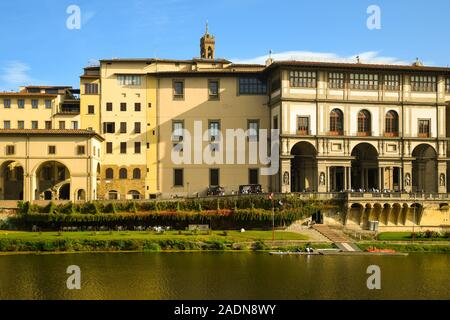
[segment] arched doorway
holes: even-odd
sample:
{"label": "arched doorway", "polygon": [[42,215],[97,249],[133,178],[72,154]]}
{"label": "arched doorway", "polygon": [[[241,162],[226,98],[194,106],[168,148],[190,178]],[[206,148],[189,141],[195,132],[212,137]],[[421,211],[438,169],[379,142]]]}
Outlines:
{"label": "arched doorway", "polygon": [[308,142],[300,142],[295,144],[291,151],[291,155],[295,157],[291,161],[291,180],[292,192],[312,192],[317,191],[317,162],[316,158],[317,152],[314,146]]}
{"label": "arched doorway", "polygon": [[128,192],[128,198],[133,200],[137,200],[141,199],[141,195],[138,191],[134,190],[132,190]]}
{"label": "arched doorway", "polygon": [[375,189],[380,189],[379,186],[378,175],[379,177],[378,166],[378,153],[374,146],[368,143],[359,143],[352,151],[351,156],[353,157],[352,164],[352,174],[351,172],[352,189],[358,190],[361,189],[368,191]]}
{"label": "arched doorway", "polygon": [[23,200],[24,192],[24,170],[20,163],[16,161],[7,161],[2,164],[0,168],[0,199],[5,200]]}
{"label": "arched doorway", "polygon": [[78,201],[82,201],[86,200],[86,193],[84,189],[79,189],[77,192],[77,199]]}
{"label": "arched doorway", "polygon": [[437,154],[434,148],[427,144],[419,144],[413,151],[412,155],[414,159],[412,163],[412,182],[413,192],[421,192],[432,193],[437,192],[438,188],[438,184],[437,159]]}
{"label": "arched doorway", "polygon": [[67,167],[62,163],[55,161],[48,161],[41,164],[36,171],[36,190],[35,199],[50,200],[70,200],[70,188],[71,176]]}

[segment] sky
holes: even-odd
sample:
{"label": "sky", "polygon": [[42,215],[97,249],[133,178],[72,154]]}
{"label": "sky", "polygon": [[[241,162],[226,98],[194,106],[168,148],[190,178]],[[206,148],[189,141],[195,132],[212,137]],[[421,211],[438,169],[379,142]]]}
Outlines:
{"label": "sky", "polygon": [[[235,62],[264,63],[271,49],[274,60],[291,59],[329,61],[355,61],[358,54],[364,63],[412,63],[417,57],[427,65],[450,66],[450,1],[446,0],[314,0],[151,0],[15,0],[0,2],[0,91],[17,90],[20,85],[70,85],[79,88],[79,77],[84,66],[95,64],[99,59],[118,58],[160,58],[189,59],[199,56],[199,39],[203,34],[207,20],[210,33],[216,37],[216,57],[225,58]],[[72,5],[79,7],[81,20],[79,29],[67,28],[67,21],[74,23]],[[373,9],[368,11],[374,4],[379,10],[379,15],[374,15]]]}

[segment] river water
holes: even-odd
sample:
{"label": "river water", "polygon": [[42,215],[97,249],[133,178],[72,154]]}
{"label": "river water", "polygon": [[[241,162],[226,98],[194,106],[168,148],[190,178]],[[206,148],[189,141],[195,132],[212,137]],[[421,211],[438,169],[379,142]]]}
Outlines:
{"label": "river water", "polygon": [[[370,256],[272,256],[266,253],[206,253],[120,253],[21,255],[0,256],[0,299],[432,299],[450,299],[450,255],[442,254],[412,254],[406,257]],[[81,290],[67,290],[66,281],[69,276],[66,272],[69,265],[78,265],[81,270]],[[378,265],[381,270],[381,290],[369,290],[366,283],[369,276],[366,272],[369,265]]]}

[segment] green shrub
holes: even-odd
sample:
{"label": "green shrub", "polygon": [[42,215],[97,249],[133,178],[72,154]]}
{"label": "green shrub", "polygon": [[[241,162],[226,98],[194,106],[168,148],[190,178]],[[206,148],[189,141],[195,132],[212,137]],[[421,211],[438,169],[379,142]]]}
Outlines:
{"label": "green shrub", "polygon": [[258,240],[253,243],[253,250],[258,251],[267,250],[268,248],[268,247],[265,243],[265,242],[261,240]]}

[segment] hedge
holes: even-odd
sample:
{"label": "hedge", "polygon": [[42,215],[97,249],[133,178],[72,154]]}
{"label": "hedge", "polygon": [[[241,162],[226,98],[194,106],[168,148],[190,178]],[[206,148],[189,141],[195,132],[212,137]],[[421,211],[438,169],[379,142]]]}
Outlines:
{"label": "hedge", "polygon": [[[252,195],[242,196],[209,198],[170,200],[136,201],[119,202],[97,201],[80,204],[76,204],[69,202],[68,204],[56,206],[52,201],[47,206],[43,207],[20,201],[18,204],[18,214],[43,213],[59,213],[70,214],[77,213],[90,214],[109,213],[128,212],[175,211],[180,212],[221,210],[224,209],[230,210],[241,209],[255,209],[272,210],[272,201],[267,196],[261,195]],[[318,210],[329,207],[336,207],[339,203],[335,201],[303,200],[294,195],[279,195],[275,197],[274,205],[278,209],[294,209],[301,208],[312,213]]]}
{"label": "hedge", "polygon": [[[102,227],[113,228],[120,226],[130,228],[140,226],[144,227],[161,226],[169,226],[175,229],[185,229],[190,224],[208,224],[214,229],[259,228],[271,228],[273,217],[272,210],[254,209],[222,209],[220,210],[211,210],[198,212],[194,211],[158,211],[131,213],[116,213],[83,214],[77,213],[73,214],[53,213],[35,213],[21,214],[9,218],[8,222],[13,228],[29,230],[34,226],[38,227],[42,230],[59,230],[64,227],[91,227],[98,228]],[[275,226],[279,227],[291,225],[294,221],[301,219],[310,214],[310,211],[303,208],[275,210],[274,217]]]}

